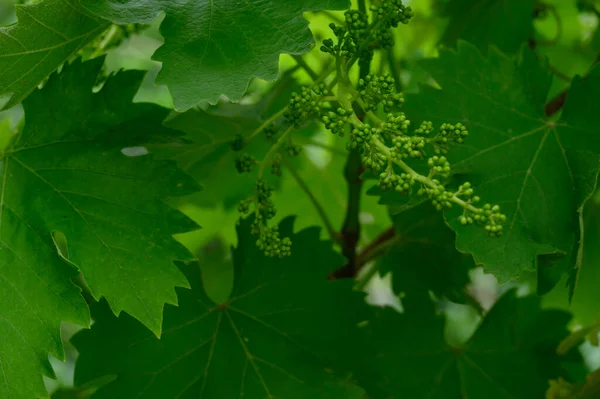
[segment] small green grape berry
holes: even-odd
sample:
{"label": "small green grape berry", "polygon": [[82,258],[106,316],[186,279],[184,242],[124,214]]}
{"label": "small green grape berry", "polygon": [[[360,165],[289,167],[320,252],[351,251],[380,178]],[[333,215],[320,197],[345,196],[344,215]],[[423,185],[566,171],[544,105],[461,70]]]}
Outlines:
{"label": "small green grape berry", "polygon": [[269,185],[267,181],[263,179],[259,179],[256,183],[255,188],[256,193],[258,197],[258,200],[259,204],[266,204],[269,199],[272,195],[272,190]]}

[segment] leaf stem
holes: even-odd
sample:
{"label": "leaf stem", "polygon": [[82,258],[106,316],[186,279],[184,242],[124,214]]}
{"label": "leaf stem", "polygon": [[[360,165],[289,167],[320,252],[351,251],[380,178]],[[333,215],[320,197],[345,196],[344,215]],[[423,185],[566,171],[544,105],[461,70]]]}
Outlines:
{"label": "leaf stem", "polygon": [[[280,136],[278,140],[271,148],[260,163],[259,168],[257,175],[257,181],[261,179],[267,166],[269,162],[274,156],[283,144],[284,142],[291,134],[295,130],[292,124],[281,136]],[[258,195],[254,195],[254,214],[258,219],[259,211],[259,200]],[[260,228],[262,233],[263,228],[261,224]]]}
{"label": "leaf stem", "polygon": [[381,253],[381,249],[389,246],[389,242],[397,238],[396,230],[394,226],[392,226],[381,233],[360,252],[357,258],[357,263],[361,266],[367,263]]}
{"label": "leaf stem", "polygon": [[402,87],[402,83],[400,75],[400,71],[398,66],[398,62],[394,53],[394,48],[387,50],[387,57],[391,75],[394,79],[396,92],[401,93],[403,88]]}
{"label": "leaf stem", "polygon": [[278,119],[283,116],[288,109],[288,107],[287,106],[282,109],[270,117],[249,136],[245,139],[248,141],[252,140],[254,138],[262,133],[266,128],[272,124]]}
{"label": "leaf stem", "polygon": [[90,55],[89,59],[95,58],[102,54],[105,50],[107,46],[111,43],[119,31],[120,30],[118,25],[112,24],[108,29],[104,37],[91,55]]}
{"label": "leaf stem", "polygon": [[301,55],[293,54],[292,56],[299,66],[301,66],[307,73],[311,78],[314,82],[315,81],[319,79],[319,75],[309,66]]}
{"label": "leaf stem", "polygon": [[[361,252],[358,256],[357,264],[362,267],[382,256],[392,247],[395,245],[411,243],[427,243],[427,239],[412,239],[398,235],[394,225],[385,230],[366,247]],[[379,263],[370,265],[366,271],[359,276],[355,289],[363,291],[368,283],[379,270]]]}
{"label": "leaf stem", "polygon": [[298,185],[307,196],[317,211],[318,214],[326,228],[331,239],[336,242],[340,243],[340,235],[335,230],[324,209],[320,203],[314,195],[306,183],[302,178],[297,171],[293,166],[286,158],[282,158],[282,162],[290,172],[292,176],[295,180]]}
{"label": "leaf stem", "polygon": [[567,75],[551,65],[549,65],[548,68],[551,73],[552,73],[557,77],[567,82],[571,82],[571,78]]}
{"label": "leaf stem", "polygon": [[283,144],[289,137],[293,132],[295,130],[294,126],[289,126],[286,130],[279,138],[275,144],[271,148],[260,163],[258,172],[257,179],[261,179],[264,174],[264,171],[268,165],[270,161],[279,150]]}
{"label": "leaf stem", "polygon": [[[363,267],[377,258],[385,254],[389,248],[403,241],[403,239],[396,235],[389,237],[384,237],[384,240],[378,243],[373,249],[369,258],[364,259]],[[359,291],[364,291],[369,281],[380,271],[380,261],[367,266],[369,267],[360,275],[354,288]],[[387,234],[387,230],[382,234]]]}
{"label": "leaf stem", "polygon": [[[290,107],[286,106],[276,113],[270,117],[249,136],[245,139],[248,141],[252,140],[257,136],[261,134],[264,130],[287,112]],[[315,80],[315,84],[319,83],[328,77],[328,76],[334,71],[330,69],[323,72],[322,75]],[[332,102],[336,98],[332,97],[327,99]]]}

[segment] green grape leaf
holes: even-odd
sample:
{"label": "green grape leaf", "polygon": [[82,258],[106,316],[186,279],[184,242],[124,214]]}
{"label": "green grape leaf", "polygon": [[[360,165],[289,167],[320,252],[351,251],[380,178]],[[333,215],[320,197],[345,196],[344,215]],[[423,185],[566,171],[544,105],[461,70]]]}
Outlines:
{"label": "green grape leaf", "polygon": [[585,233],[581,266],[575,272],[574,281],[568,281],[572,285],[576,285],[575,294],[570,298],[569,292],[570,286],[560,284],[548,294],[543,297],[544,306],[559,307],[573,312],[575,321],[581,325],[589,325],[600,321],[600,309],[598,305],[600,301],[600,294],[597,283],[600,279],[600,237],[600,207],[598,203],[598,193],[587,204],[584,211]]}
{"label": "green grape leaf", "polygon": [[163,67],[157,78],[157,84],[167,85],[174,99],[175,108],[180,112],[205,101],[213,103],[223,94],[236,102],[244,93],[252,76],[273,81],[277,76],[278,58],[281,53],[299,54],[308,51],[313,44],[313,38],[308,28],[307,21],[302,18],[302,12],[324,9],[346,9],[349,5],[348,0],[249,0],[242,2],[231,0],[216,2],[207,0],[193,1],[142,0],[80,0],[82,4],[95,14],[118,24],[149,23],[162,12],[167,13],[161,27],[161,33],[165,39],[165,44],[155,52],[154,59],[163,62]]}
{"label": "green grape leaf", "polygon": [[[17,399],[46,398],[47,394],[41,374],[52,377],[54,373],[48,360],[48,353],[61,360],[65,359],[60,333],[60,322],[64,321],[85,326],[89,326],[89,312],[78,288],[68,278],[76,276],[76,271],[58,257],[51,240],[49,231],[42,233],[33,229],[24,214],[13,210],[15,193],[10,193],[8,185],[4,185],[1,193],[0,230],[0,337],[0,397]],[[7,159],[1,162],[1,177],[5,183],[11,180]],[[33,195],[38,202],[43,201],[32,191],[23,191],[19,194],[29,197]]]}
{"label": "green grape leaf", "polygon": [[[160,341],[126,314],[116,319],[104,306],[94,306],[92,312],[95,322],[90,330],[83,331],[72,339],[79,352],[75,375],[76,383],[84,383],[104,375],[119,375],[115,382],[99,390],[94,398],[212,398],[226,399],[242,397],[251,399],[268,397],[286,399],[324,398],[362,398],[363,392],[344,381],[339,383],[333,370],[344,370],[356,341],[356,323],[361,320],[362,309],[368,310],[361,294],[353,292],[351,281],[330,282],[326,278],[329,271],[343,264],[343,259],[332,249],[331,242],[319,240],[319,228],[308,228],[293,235],[293,218],[287,218],[279,225],[282,234],[293,238],[292,256],[284,259],[266,258],[255,244],[256,238],[250,234],[251,224],[249,219],[241,220],[238,229],[238,245],[233,251],[235,280],[232,295],[226,302],[217,305],[208,298],[203,288],[198,263],[192,263],[181,266],[192,286],[192,290],[179,290],[179,307],[169,306],[165,309],[164,333]],[[312,260],[307,262],[309,252]]]}
{"label": "green grape leaf", "polygon": [[448,157],[457,176],[474,184],[476,192],[484,201],[499,204],[507,217],[502,238],[487,237],[478,226],[461,226],[458,220],[460,210],[454,209],[446,214],[448,221],[457,234],[457,246],[460,251],[473,254],[476,261],[501,280],[512,278],[527,270],[535,270],[538,262],[545,267],[562,268],[562,273],[575,266],[581,232],[579,220],[582,206],[594,191],[600,162],[600,141],[597,134],[600,115],[588,99],[600,96],[600,68],[594,69],[584,83],[580,78],[575,79],[560,120],[556,121],[544,116],[544,104],[552,77],[529,50],[525,50],[520,64],[494,50],[486,58],[472,45],[461,42],[457,51],[443,51],[439,59],[426,61],[422,63],[443,89],[423,87],[420,94],[408,96],[405,113],[418,121],[430,120],[437,126],[444,122],[461,122],[469,128],[470,134],[464,144],[451,151]]}
{"label": "green grape leaf", "polygon": [[0,95],[11,95],[4,108],[9,108],[19,103],[28,95],[57,68],[69,58],[108,27],[108,22],[95,17],[84,10],[75,0],[47,0],[27,5],[16,5],[18,23],[5,28],[0,28],[0,87]]}
{"label": "green grape leaf", "polygon": [[[130,149],[143,145],[154,136],[169,136],[175,133],[160,124],[170,110],[149,104],[131,104],[144,72],[125,72],[110,78],[99,93],[91,93],[104,59],[82,63],[78,61],[64,67],[60,74],[53,75],[43,88],[31,94],[23,103],[26,121],[24,129],[13,146],[3,153],[2,188],[2,229],[11,229],[14,233],[5,235],[5,246],[17,250],[32,271],[45,267],[43,259],[36,259],[34,254],[44,252],[44,243],[60,250],[60,255],[79,267],[94,298],[106,297],[112,308],[117,314],[124,310],[141,321],[156,334],[160,334],[164,303],[177,303],[174,286],[189,286],[185,278],[172,261],[190,259],[191,255],[171,235],[197,229],[197,225],[179,212],[167,206],[161,199],[173,196],[187,195],[200,189],[196,183],[176,166],[174,161],[160,161],[150,154],[126,155]],[[52,240],[59,237],[54,231],[65,235],[62,243]]]}
{"label": "green grape leaf", "polygon": [[534,32],[533,19],[535,0],[450,0],[442,8],[442,14],[449,18],[447,26],[442,37],[441,42],[449,46],[455,46],[457,40],[462,39],[476,45],[480,50],[486,51],[491,44],[508,53],[515,53],[519,51],[522,44],[532,38]]}
{"label": "green grape leaf", "polygon": [[379,260],[379,270],[383,275],[391,270],[394,291],[408,295],[424,295],[429,300],[428,292],[431,291],[438,295],[445,296],[455,301],[464,302],[463,291],[465,287],[470,281],[469,270],[475,267],[472,256],[466,255],[457,251],[455,245],[455,234],[445,223],[442,215],[434,209],[430,203],[425,202],[392,216],[393,223],[396,229],[396,236],[393,248]]}
{"label": "green grape leaf", "polygon": [[561,362],[565,361],[580,364],[580,355],[576,352],[571,352],[562,358],[556,354],[556,349],[562,339],[568,335],[567,324],[571,316],[566,312],[554,310],[541,310],[538,297],[517,298],[514,289],[503,295],[486,316],[472,337],[463,346],[450,346],[444,341],[444,319],[436,315],[431,306],[428,312],[410,302],[408,297],[403,301],[405,312],[400,314],[389,308],[370,323],[369,331],[376,354],[369,365],[372,370],[356,377],[378,375],[377,381],[367,380],[363,385],[372,398],[410,398],[453,399],[463,398],[518,399],[543,398],[550,378],[569,377]]}

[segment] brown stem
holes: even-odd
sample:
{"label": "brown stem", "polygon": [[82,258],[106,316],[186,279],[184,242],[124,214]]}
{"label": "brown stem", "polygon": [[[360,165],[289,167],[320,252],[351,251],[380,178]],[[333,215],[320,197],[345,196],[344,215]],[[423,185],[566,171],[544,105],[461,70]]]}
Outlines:
{"label": "brown stem", "polygon": [[568,89],[564,90],[550,100],[545,107],[545,112],[547,116],[551,116],[555,114],[563,108],[568,93]]}
{"label": "brown stem", "polygon": [[363,171],[363,167],[360,154],[356,151],[350,151],[347,160],[344,172],[344,175],[348,185],[348,202],[344,222],[340,233],[342,244],[342,253],[348,262],[341,268],[336,270],[330,274],[329,279],[353,278],[358,270],[356,250],[360,236],[361,228],[359,217],[360,209],[360,204],[363,182],[360,177]]}
{"label": "brown stem", "polygon": [[[347,258],[347,263],[342,267],[332,272],[328,278],[332,280],[343,278],[354,278],[360,267],[357,263],[357,248],[360,237],[361,230],[361,226],[359,218],[360,210],[360,203],[362,192],[363,183],[361,176],[364,170],[360,153],[356,150],[350,150],[348,156],[344,171],[344,176],[348,186],[348,200],[345,218],[340,234],[342,242],[342,254]],[[370,65],[361,68],[359,72],[359,78],[365,78],[370,72]],[[356,110],[356,115],[361,122],[365,116],[365,110]],[[359,9],[366,11],[366,4],[365,0],[359,0]]]}
{"label": "brown stem", "polygon": [[[569,87],[558,94],[547,103],[545,107],[545,112],[547,116],[551,116],[555,114],[560,111],[563,107],[565,103],[568,93]],[[589,72],[596,64],[600,63],[600,53],[599,53],[587,74],[582,77],[583,81],[588,77]]]}
{"label": "brown stem", "polygon": [[563,80],[567,82],[571,82],[571,78],[569,76],[555,68],[554,66],[549,65],[548,68],[554,75]]}
{"label": "brown stem", "polygon": [[294,54],[292,56],[298,65],[303,68],[313,81],[314,81],[318,80],[319,76],[308,64],[301,55],[298,55]]}
{"label": "brown stem", "polygon": [[394,240],[397,236],[395,227],[392,226],[385,230],[381,233],[358,254],[357,259],[357,264],[361,267],[374,257],[375,254],[379,253],[381,248],[385,248],[390,241]]}
{"label": "brown stem", "polygon": [[399,241],[399,237],[394,226],[392,226],[382,232],[359,253],[355,257],[355,263],[354,270],[351,269],[348,264],[341,268],[336,270],[330,275],[330,279],[349,278],[354,277],[363,266],[372,260],[382,255],[389,246]]}

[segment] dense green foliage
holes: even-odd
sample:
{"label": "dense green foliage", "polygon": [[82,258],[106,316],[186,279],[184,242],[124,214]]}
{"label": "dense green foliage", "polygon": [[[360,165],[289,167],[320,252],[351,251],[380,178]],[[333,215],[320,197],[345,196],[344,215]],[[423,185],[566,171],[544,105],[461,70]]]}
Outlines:
{"label": "dense green foliage", "polygon": [[600,171],[600,4],[597,0],[500,1],[450,0],[194,0],[0,0],[0,309],[0,399],[75,398],[336,399],[445,398],[591,399],[600,397],[600,294],[600,240],[598,175]]}

